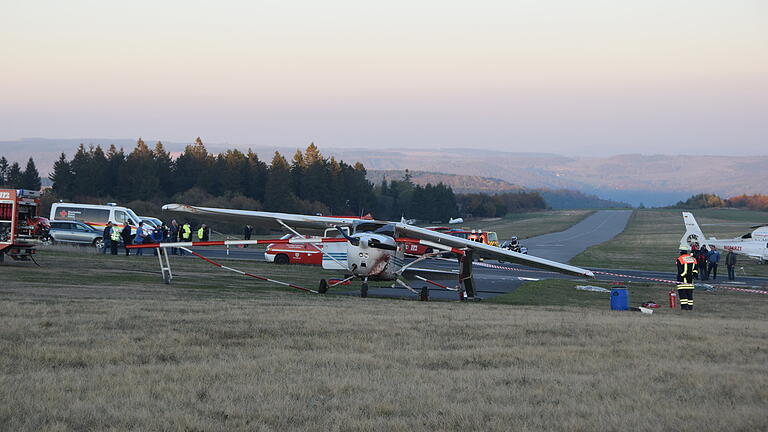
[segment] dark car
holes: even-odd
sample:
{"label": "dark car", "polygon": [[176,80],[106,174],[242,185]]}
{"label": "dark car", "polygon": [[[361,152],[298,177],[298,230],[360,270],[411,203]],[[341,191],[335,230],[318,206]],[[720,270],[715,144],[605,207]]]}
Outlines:
{"label": "dark car", "polygon": [[52,221],[50,224],[49,241],[56,243],[69,243],[86,245],[90,245],[100,249],[104,244],[101,232],[84,223],[76,221]]}

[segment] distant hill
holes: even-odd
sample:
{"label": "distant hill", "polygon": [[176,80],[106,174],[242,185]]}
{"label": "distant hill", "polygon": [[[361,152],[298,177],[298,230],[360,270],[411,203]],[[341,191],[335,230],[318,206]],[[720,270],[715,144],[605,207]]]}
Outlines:
{"label": "distant hill", "polygon": [[548,206],[553,209],[583,209],[606,208],[631,208],[630,204],[607,199],[603,199],[595,195],[583,193],[579,191],[564,189],[553,190],[551,189],[533,189],[542,195]]}
{"label": "distant hill", "polygon": [[[435,184],[439,182],[451,186],[455,193],[484,193],[491,194],[520,191],[525,190],[539,192],[546,202],[548,207],[555,209],[610,208],[626,208],[631,206],[627,203],[604,199],[597,196],[573,190],[557,189],[527,189],[507,182],[503,180],[485,177],[417,171],[409,171],[413,182],[420,185],[425,185],[429,183]],[[371,181],[378,185],[385,178],[389,180],[401,180],[405,174],[405,170],[369,170],[367,177]]]}
{"label": "distant hill", "polygon": [[359,160],[370,169],[408,169],[495,178],[528,188],[540,188],[576,190],[608,199],[628,202],[634,205],[658,206],[669,205],[700,192],[716,193],[722,196],[732,196],[742,194],[768,193],[768,156],[746,156],[742,157],[667,155],[620,155],[608,157],[571,157],[549,154],[500,152],[494,151],[455,149],[425,150],[391,149],[386,157],[380,151],[374,156],[368,157],[363,150],[342,150],[345,160]]}

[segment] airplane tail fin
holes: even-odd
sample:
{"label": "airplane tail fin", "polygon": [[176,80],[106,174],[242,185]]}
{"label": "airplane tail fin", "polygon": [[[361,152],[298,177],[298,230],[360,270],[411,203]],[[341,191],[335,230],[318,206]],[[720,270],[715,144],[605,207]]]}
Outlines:
{"label": "airplane tail fin", "polygon": [[686,231],[680,241],[680,247],[688,247],[695,242],[701,245],[705,244],[705,237],[694,217],[692,213],[688,212],[682,212],[684,224],[685,223]]}

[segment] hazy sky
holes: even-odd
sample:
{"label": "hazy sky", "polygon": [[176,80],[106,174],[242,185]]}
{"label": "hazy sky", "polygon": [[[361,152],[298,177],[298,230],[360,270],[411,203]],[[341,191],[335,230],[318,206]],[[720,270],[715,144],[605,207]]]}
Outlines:
{"label": "hazy sky", "polygon": [[176,1],[24,1],[0,0],[0,139],[31,137],[81,138],[90,137],[162,139],[187,142],[199,135],[206,141],[236,144],[304,146],[311,141],[326,147],[469,147],[576,154],[657,153],[768,154],[768,0],[618,1],[614,0],[448,1]]}

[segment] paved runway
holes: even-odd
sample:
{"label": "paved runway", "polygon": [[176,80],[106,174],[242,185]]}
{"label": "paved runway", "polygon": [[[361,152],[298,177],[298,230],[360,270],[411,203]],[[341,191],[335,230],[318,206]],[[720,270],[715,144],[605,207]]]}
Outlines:
{"label": "paved runway", "polygon": [[530,255],[565,263],[589,247],[608,241],[623,231],[633,210],[602,210],[594,213],[580,222],[561,232],[547,234],[520,241],[527,248]]}

